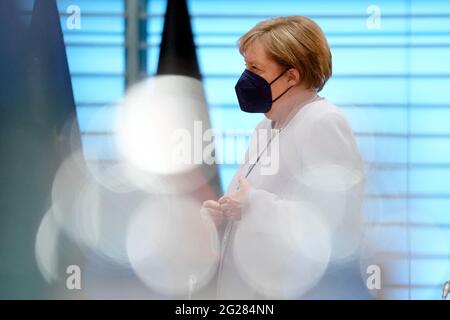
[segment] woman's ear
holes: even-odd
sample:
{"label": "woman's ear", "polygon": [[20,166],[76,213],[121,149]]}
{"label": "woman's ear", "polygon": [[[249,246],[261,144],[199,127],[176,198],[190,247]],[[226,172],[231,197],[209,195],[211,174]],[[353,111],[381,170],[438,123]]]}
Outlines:
{"label": "woman's ear", "polygon": [[292,68],[287,71],[288,80],[288,84],[292,86],[296,86],[297,85],[301,82],[300,75],[299,71],[297,69],[293,68]]}

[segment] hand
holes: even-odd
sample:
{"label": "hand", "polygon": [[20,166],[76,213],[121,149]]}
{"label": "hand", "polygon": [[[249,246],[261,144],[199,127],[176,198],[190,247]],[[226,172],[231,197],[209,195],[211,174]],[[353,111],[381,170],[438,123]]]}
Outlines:
{"label": "hand", "polygon": [[219,202],[212,200],[208,200],[203,203],[201,210],[202,214],[203,214],[211,219],[214,223],[217,226],[221,225],[224,221],[225,218],[221,209]]}
{"label": "hand", "polygon": [[239,186],[238,190],[226,196],[221,197],[218,202],[223,213],[224,217],[231,219],[237,220],[241,220],[241,210],[247,194],[252,187],[247,179],[242,176],[239,180]]}

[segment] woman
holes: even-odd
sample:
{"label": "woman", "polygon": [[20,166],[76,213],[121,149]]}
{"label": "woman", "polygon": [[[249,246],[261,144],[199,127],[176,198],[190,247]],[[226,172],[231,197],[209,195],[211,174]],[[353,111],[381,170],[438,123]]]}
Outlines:
{"label": "woman", "polygon": [[[223,240],[218,283],[218,298],[257,298],[263,296],[279,298],[355,298],[355,292],[362,293],[359,286],[361,278],[356,270],[356,278],[347,277],[349,269],[353,275],[360,231],[359,209],[364,178],[362,164],[351,128],[340,109],[318,94],[332,74],[332,58],[327,42],[319,26],[310,19],[300,16],[290,16],[267,20],[259,23],[239,39],[239,49],[245,60],[246,69],[236,84],[236,92],[241,110],[245,112],[264,113],[265,117],[256,128],[244,161],[236,173],[225,195],[217,201],[208,199],[203,205],[203,212],[212,218],[217,226],[227,222]],[[323,250],[327,262],[302,271],[309,274],[296,274],[279,264],[271,269],[273,261],[269,253],[278,251],[277,247],[271,251],[267,238],[277,242],[277,231],[282,238],[287,233],[282,230],[274,231],[269,223],[264,222],[287,217],[287,212],[295,212],[294,218],[303,226],[308,224],[303,204],[316,208],[323,236],[313,241],[324,242],[324,248],[330,245],[330,252]],[[262,268],[268,266],[269,279],[246,279],[245,271],[253,278],[252,268],[237,261],[241,244],[234,244],[236,233],[247,217],[261,228],[253,234],[252,241],[261,235],[268,252],[267,256],[255,254],[255,258],[248,260],[250,265],[257,259]],[[352,291],[336,296],[336,286],[343,278],[351,279],[346,288],[359,287]],[[281,284],[279,280],[287,277],[306,283],[313,277],[318,279],[304,285]],[[270,137],[263,142],[258,132],[266,132]],[[251,255],[261,249],[257,246],[248,251]],[[308,261],[297,261],[299,266],[306,265]],[[302,243],[306,244],[313,239],[304,238]],[[282,220],[277,220],[276,225],[284,224]],[[314,232],[311,237],[317,237],[318,232]],[[315,272],[321,268],[324,272]],[[327,243],[324,238],[329,236]]]}

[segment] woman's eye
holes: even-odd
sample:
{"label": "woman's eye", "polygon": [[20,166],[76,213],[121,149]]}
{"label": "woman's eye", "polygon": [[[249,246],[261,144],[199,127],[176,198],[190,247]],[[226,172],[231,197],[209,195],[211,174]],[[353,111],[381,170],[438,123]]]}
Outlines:
{"label": "woman's eye", "polygon": [[260,73],[261,71],[258,67],[257,65],[245,64],[247,65],[245,65],[247,69],[251,71],[256,73]]}

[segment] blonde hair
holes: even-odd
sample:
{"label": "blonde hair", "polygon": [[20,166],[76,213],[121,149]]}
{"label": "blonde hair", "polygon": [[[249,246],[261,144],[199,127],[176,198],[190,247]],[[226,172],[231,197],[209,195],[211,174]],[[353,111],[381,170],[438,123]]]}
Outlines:
{"label": "blonde hair", "polygon": [[263,21],[256,25],[239,39],[238,43],[240,52],[243,56],[247,48],[254,40],[258,39],[263,45],[269,57],[279,64],[284,67],[292,67],[298,70],[300,74],[302,84],[320,91],[332,74],[332,56],[326,39],[321,29],[315,22],[308,18],[301,16],[287,16],[285,17],[279,17]]}

